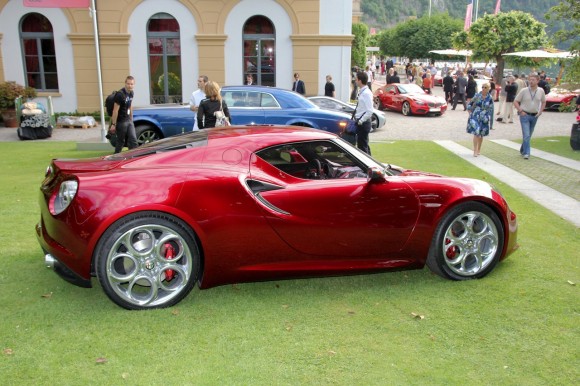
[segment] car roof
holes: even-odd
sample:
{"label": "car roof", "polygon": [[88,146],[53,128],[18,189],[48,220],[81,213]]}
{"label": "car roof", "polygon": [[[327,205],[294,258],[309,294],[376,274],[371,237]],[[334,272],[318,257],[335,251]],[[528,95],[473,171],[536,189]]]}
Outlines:
{"label": "car roof", "polygon": [[232,126],[224,128],[216,128],[208,130],[208,146],[220,146],[229,143],[244,147],[251,151],[283,143],[319,139],[328,139],[336,137],[334,134],[320,130],[295,126],[282,126],[269,125],[265,126]]}

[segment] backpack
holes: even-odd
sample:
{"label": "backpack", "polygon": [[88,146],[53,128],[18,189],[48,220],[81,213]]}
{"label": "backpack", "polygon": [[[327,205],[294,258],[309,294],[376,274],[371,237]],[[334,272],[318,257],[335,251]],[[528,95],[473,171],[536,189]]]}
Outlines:
{"label": "backpack", "polygon": [[118,91],[114,90],[109,96],[108,95],[105,101],[105,105],[106,111],[109,117],[112,117],[113,113],[115,98]]}

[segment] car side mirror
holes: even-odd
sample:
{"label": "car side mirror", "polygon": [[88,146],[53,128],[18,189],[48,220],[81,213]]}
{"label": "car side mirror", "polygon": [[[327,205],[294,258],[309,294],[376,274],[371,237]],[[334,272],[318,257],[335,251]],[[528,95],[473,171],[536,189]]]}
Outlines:
{"label": "car side mirror", "polygon": [[376,167],[372,167],[368,169],[367,174],[367,182],[370,183],[381,183],[386,181],[386,175],[384,169],[383,169]]}

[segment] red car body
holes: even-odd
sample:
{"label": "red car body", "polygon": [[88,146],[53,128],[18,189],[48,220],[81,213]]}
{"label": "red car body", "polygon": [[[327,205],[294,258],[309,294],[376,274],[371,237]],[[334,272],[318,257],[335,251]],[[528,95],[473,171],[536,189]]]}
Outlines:
{"label": "red car body", "polygon": [[560,88],[553,88],[546,96],[546,105],[545,109],[553,111],[559,111],[560,106],[567,104],[572,104],[573,107],[575,107],[575,102],[580,94],[580,90],[571,91],[566,89]]}
{"label": "red car body", "polygon": [[444,98],[428,94],[420,87],[415,84],[407,84],[393,83],[381,87],[376,91],[374,100],[375,104],[375,108],[382,110],[387,109],[401,112],[405,115],[442,115],[447,109],[447,104]]}
{"label": "red car body", "polygon": [[[193,132],[154,142],[120,154],[85,160],[53,160],[40,189],[40,221],[36,227],[37,237],[49,264],[65,279],[75,284],[90,288],[92,276],[97,276],[108,297],[128,310],[171,306],[186,296],[196,282],[203,288],[238,282],[421,268],[431,259],[430,268],[444,277],[459,280],[482,277],[517,247],[517,221],[503,197],[486,182],[399,169],[379,163],[333,134],[317,130],[292,127],[233,127]],[[461,237],[458,227],[469,227],[470,241]],[[457,260],[461,252],[465,262]],[[480,256],[477,265],[471,260]]]}

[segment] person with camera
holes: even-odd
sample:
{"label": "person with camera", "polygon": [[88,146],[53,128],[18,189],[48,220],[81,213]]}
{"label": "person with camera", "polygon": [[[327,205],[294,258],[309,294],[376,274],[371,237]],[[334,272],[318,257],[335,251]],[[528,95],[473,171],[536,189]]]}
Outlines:
{"label": "person with camera", "polygon": [[356,76],[356,81],[357,87],[361,90],[358,94],[358,101],[354,116],[357,123],[357,128],[356,132],[357,136],[357,147],[362,151],[370,155],[371,153],[369,142],[369,134],[371,130],[371,119],[373,112],[373,95],[368,86],[368,76],[366,72],[359,71]]}

